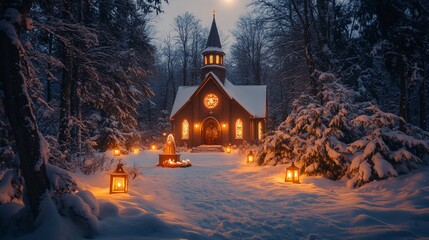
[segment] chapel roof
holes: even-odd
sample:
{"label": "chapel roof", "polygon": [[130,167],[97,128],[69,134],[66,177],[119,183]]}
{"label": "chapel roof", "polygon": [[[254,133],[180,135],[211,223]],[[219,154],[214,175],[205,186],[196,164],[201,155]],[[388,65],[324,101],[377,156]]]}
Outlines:
{"label": "chapel roof", "polygon": [[[226,79],[223,85],[221,81],[213,72],[209,72],[205,78],[207,82],[209,78],[208,76],[211,75],[215,81],[217,81],[219,86],[227,93],[230,98],[235,100],[251,115],[256,118],[265,118],[267,109],[266,108],[266,85],[235,85]],[[190,101],[192,96],[199,88],[199,86],[180,86],[177,93],[171,113],[170,118],[173,118],[175,114],[179,111]]]}

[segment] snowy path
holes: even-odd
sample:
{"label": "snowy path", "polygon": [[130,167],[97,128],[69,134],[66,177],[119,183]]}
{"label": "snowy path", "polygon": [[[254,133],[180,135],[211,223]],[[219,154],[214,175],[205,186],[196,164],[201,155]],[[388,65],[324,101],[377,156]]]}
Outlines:
{"label": "snowy path", "polygon": [[[357,190],[346,189],[344,182],[334,182],[321,178],[303,178],[303,184],[287,184],[283,182],[285,166],[268,167],[258,167],[245,164],[244,157],[238,154],[208,153],[193,154],[187,153],[182,154],[181,159],[191,159],[193,167],[182,169],[155,168],[154,164],[157,160],[157,152],[146,152],[140,156],[128,156],[126,161],[130,167],[134,161],[142,169],[143,175],[131,182],[129,195],[124,194],[110,195],[104,194],[103,184],[99,185],[98,192],[93,186],[91,190],[100,199],[113,202],[120,207],[120,217],[101,219],[101,238],[119,237],[116,233],[122,227],[128,229],[127,236],[137,238],[143,235],[148,238],[235,239],[334,239],[361,238],[380,239],[429,238],[429,180],[427,167],[414,175],[406,176],[407,181],[400,181],[403,177],[394,180],[374,183]],[[161,223],[155,224],[148,229],[146,220],[141,220],[143,214],[149,212],[154,213],[154,221],[166,221],[167,227]],[[143,226],[133,226],[133,222],[140,219]],[[108,177],[106,174],[100,182],[107,181]]]}

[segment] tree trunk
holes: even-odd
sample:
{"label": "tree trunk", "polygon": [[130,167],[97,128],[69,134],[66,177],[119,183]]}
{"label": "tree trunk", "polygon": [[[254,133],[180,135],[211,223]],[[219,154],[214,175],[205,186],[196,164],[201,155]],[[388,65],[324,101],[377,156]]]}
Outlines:
{"label": "tree trunk", "polygon": [[[67,162],[69,159],[69,153],[71,145],[71,133],[69,124],[71,108],[71,95],[73,76],[73,60],[70,51],[67,46],[63,43],[62,50],[63,58],[63,62],[64,66],[60,92],[60,113],[58,135],[58,141],[61,151],[66,154]],[[64,9],[62,14],[65,19],[71,19],[72,9],[71,0],[64,1]]]}
{"label": "tree trunk", "polygon": [[58,134],[58,141],[62,152],[67,152],[70,150],[71,136],[69,124],[71,104],[70,103],[72,83],[72,60],[70,55],[67,49],[65,49],[63,76],[61,85],[60,108],[60,114]]}
{"label": "tree trunk", "polygon": [[[47,98],[47,102],[50,102],[52,98],[51,88],[52,78],[52,64],[48,63],[47,69],[48,69],[47,81],[46,84]],[[48,55],[51,56],[52,56],[53,40],[53,34],[49,33],[48,47]]]}
{"label": "tree trunk", "polygon": [[[0,28],[0,78],[1,84],[4,94],[4,104],[9,123],[13,132],[20,161],[20,168],[25,181],[25,192],[27,201],[25,203],[27,207],[29,206],[34,217],[38,217],[40,201],[43,195],[49,188],[49,182],[46,171],[44,162],[41,155],[40,138],[36,121],[32,108],[32,103],[28,93],[24,75],[21,64],[21,54],[25,54],[19,48],[20,44],[18,36],[22,22],[14,22],[3,15],[2,20],[6,22],[2,25],[7,27]],[[1,13],[16,11],[18,10],[21,15],[27,15],[33,1],[20,1],[16,0],[8,2],[6,9],[2,9]]]}
{"label": "tree trunk", "polygon": [[425,79],[422,79],[419,85],[419,126],[424,130],[426,130],[427,126],[426,115],[426,94]]}
{"label": "tree trunk", "polygon": [[407,120],[407,98],[406,96],[407,92],[407,88],[406,84],[404,60],[400,58],[399,62],[400,80],[399,78],[400,84],[400,95],[399,112],[399,116],[404,120],[400,122],[400,129],[401,131],[405,131],[405,123]]}

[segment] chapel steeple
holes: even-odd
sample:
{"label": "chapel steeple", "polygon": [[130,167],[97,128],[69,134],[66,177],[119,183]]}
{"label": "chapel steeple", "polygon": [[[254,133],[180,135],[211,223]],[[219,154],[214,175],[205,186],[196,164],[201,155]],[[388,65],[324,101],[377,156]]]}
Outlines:
{"label": "chapel steeple", "polygon": [[213,19],[211,27],[207,41],[206,47],[203,53],[204,60],[202,70],[204,77],[207,73],[211,72],[215,73],[220,79],[224,83],[226,75],[226,69],[224,66],[224,57],[225,53],[223,52],[218,31],[215,19],[215,11],[213,11]]}

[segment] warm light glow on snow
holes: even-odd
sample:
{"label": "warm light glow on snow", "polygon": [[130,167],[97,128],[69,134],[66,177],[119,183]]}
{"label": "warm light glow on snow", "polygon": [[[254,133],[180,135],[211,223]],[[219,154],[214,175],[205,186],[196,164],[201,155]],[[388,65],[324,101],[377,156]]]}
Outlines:
{"label": "warm light glow on snow", "polygon": [[156,150],[156,146],[154,145],[152,145],[151,148],[152,150]]}
{"label": "warm light glow on snow", "polygon": [[140,147],[134,147],[133,146],[132,151],[134,154],[138,154],[140,149],[138,148]]}

